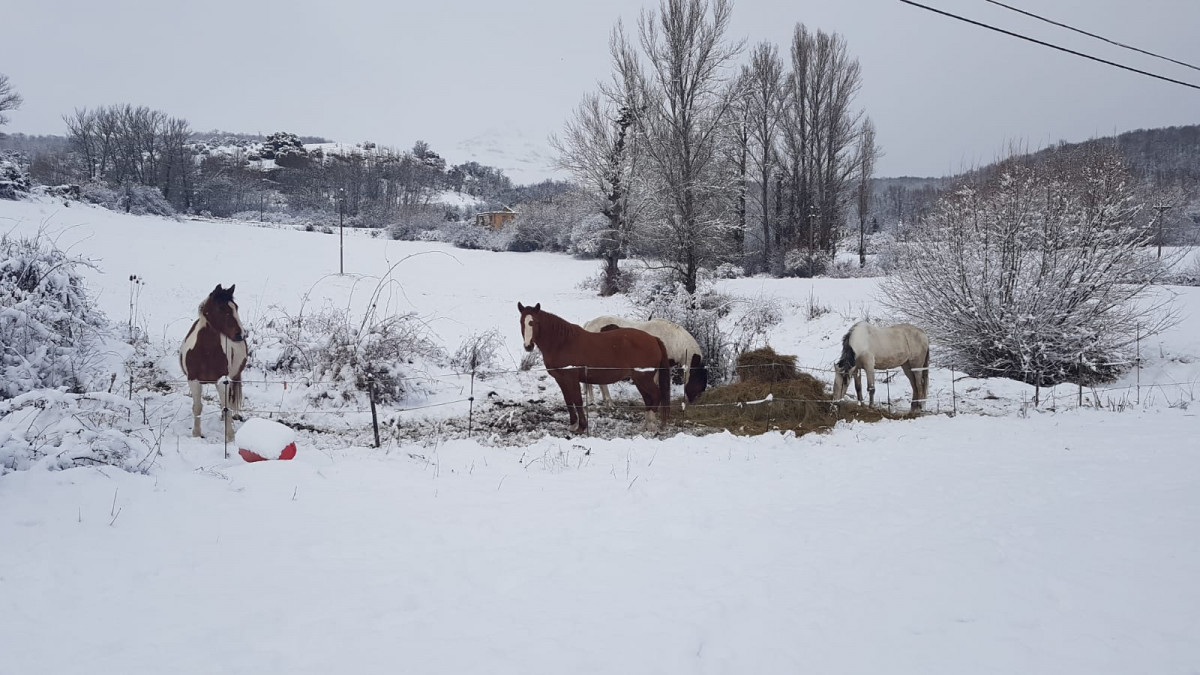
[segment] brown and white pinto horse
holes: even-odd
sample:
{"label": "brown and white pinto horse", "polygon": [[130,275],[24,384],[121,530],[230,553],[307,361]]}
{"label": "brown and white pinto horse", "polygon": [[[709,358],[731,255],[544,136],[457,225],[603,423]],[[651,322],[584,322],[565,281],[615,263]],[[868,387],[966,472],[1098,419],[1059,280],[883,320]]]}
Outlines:
{"label": "brown and white pinto horse", "polygon": [[202,409],[202,385],[209,383],[216,385],[222,410],[228,409],[230,413],[225,419],[225,440],[233,440],[232,415],[240,410],[242,403],[242,388],[241,375],[248,357],[248,347],[239,317],[237,304],[233,299],[235,284],[224,290],[219,284],[199,306],[199,316],[193,324],[180,348],[180,363],[188,382],[193,402],[193,437],[201,437],[200,416]]}
{"label": "brown and white pinto horse", "polygon": [[646,408],[646,429],[652,428],[654,408],[659,408],[661,424],[665,425],[669,416],[670,393],[670,361],[662,340],[637,329],[623,328],[597,333],[590,332],[553,314],[540,310],[540,303],[530,308],[519,303],[520,323],[525,349],[531,352],[535,346],[541,350],[545,366],[561,388],[569,414],[571,433],[581,433],[587,430],[587,419],[580,384],[609,384],[631,378],[642,395]]}

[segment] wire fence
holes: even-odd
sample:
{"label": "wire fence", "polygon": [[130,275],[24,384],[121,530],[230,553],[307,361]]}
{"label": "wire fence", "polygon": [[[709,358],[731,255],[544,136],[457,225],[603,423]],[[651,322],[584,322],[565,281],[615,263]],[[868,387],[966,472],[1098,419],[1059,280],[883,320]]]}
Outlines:
{"label": "wire fence", "polygon": [[[876,401],[877,406],[895,412],[896,406],[905,402],[920,404],[919,414],[957,414],[970,411],[989,412],[1006,409],[1025,414],[1032,410],[1058,410],[1074,408],[1097,408],[1120,410],[1142,403],[1144,397],[1161,397],[1169,405],[1187,407],[1194,399],[1200,380],[1142,383],[1142,363],[1139,359],[1106,365],[1133,365],[1136,373],[1134,383],[1099,387],[1076,385],[1022,388],[1019,402],[1010,390],[1008,397],[993,394],[985,384],[993,380],[975,378],[955,369],[914,368],[913,373],[935,370],[948,374],[947,383],[916,400],[903,394],[910,388],[907,378],[900,378],[894,397],[891,386],[901,368],[876,369],[875,376],[882,389]],[[394,421],[399,414],[461,405],[468,418],[467,435],[473,435],[475,408],[474,383],[482,375],[479,371],[451,372],[393,377],[394,381],[421,381],[463,387],[465,377],[470,379],[468,395],[457,399],[407,406],[388,406],[385,411]],[[203,414],[223,417],[235,413],[276,416],[296,415],[345,417],[370,414],[375,443],[379,448],[379,402],[376,394],[374,376],[367,372],[369,407],[350,407],[334,409],[300,408],[272,407],[246,407],[238,410],[220,409]],[[685,414],[688,409],[721,408],[743,409],[779,403],[832,405],[839,402],[829,398],[799,398],[777,395],[768,384],[768,395],[753,400],[685,403],[681,406]],[[524,374],[553,376],[565,372],[577,373],[581,385],[588,380],[588,371],[631,369],[576,365],[557,367],[535,367],[486,371],[486,377],[504,377]],[[346,380],[291,376],[242,379],[240,385],[258,388],[329,385],[348,386]],[[825,386],[829,386],[834,366],[787,364],[797,371],[812,375]],[[739,365],[735,370],[742,376],[756,368],[779,368],[779,363]],[[585,408],[592,411],[600,409],[600,405],[588,403]],[[642,405],[629,405],[616,408],[641,409]],[[187,384],[187,380],[168,380],[172,384]],[[973,386],[969,389],[958,386],[965,381]],[[639,368],[642,372],[657,370],[653,368]]]}

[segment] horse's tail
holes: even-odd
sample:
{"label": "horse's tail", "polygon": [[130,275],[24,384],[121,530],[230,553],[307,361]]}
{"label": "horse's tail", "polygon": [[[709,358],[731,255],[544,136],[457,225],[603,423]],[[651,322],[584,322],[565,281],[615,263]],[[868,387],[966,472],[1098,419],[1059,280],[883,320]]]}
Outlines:
{"label": "horse's tail", "polygon": [[703,362],[702,357],[697,353],[693,353],[691,357],[691,361],[685,384],[685,395],[688,402],[694,402],[707,387],[708,379],[708,374]]}
{"label": "horse's tail", "polygon": [[665,346],[662,340],[655,338],[660,348],[660,361],[657,374],[658,380],[658,385],[660,416],[661,423],[664,427],[668,421],[670,404],[671,370],[671,363]]}

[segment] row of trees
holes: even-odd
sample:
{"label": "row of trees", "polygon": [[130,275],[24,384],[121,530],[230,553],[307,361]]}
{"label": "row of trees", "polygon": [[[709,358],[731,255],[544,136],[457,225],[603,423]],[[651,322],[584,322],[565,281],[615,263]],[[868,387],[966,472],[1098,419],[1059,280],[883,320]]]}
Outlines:
{"label": "row of trees", "polygon": [[695,290],[699,269],[724,261],[782,273],[790,252],[801,248],[811,260],[834,253],[853,203],[869,204],[874,161],[878,155],[873,126],[853,104],[861,83],[860,67],[841,35],[796,26],[786,64],[775,45],[763,42],[754,48],[746,65],[736,66],[745,45],[727,37],[732,8],[730,0],[662,0],[659,9],[641,14],[635,41],[619,21],[610,38],[613,76],[585,98],[554,142],[562,166],[571,171],[608,223],[604,249],[606,294],[620,287],[619,261],[635,249],[661,260],[690,292]]}
{"label": "row of trees", "polygon": [[[282,131],[264,138],[226,135],[206,141],[193,132],[187,120],[142,106],[125,104],[79,109],[64,117],[67,137],[6,137],[4,146],[18,151],[34,180],[48,185],[85,184],[84,196],[106,203],[115,197],[128,208],[131,201],[118,195],[160,195],[176,210],[228,216],[241,212],[285,209],[294,213],[342,212],[358,225],[383,226],[439,210],[430,203],[438,192],[452,189],[495,204],[520,197],[520,192],[500,170],[474,162],[451,166],[422,140],[410,150],[399,150],[366,142],[351,147],[325,143],[309,151],[304,138]],[[0,73],[0,126],[7,122],[4,112],[19,107],[22,99],[4,75]]]}

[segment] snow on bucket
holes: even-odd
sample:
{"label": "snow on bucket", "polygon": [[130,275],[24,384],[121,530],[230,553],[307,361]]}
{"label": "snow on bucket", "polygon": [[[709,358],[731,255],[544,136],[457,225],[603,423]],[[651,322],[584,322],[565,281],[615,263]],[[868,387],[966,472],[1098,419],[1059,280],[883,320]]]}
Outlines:
{"label": "snow on bucket", "polygon": [[290,460],[296,456],[295,431],[280,423],[263,419],[253,418],[246,421],[236,433],[235,441],[240,456],[247,462],[253,462],[274,459]]}

